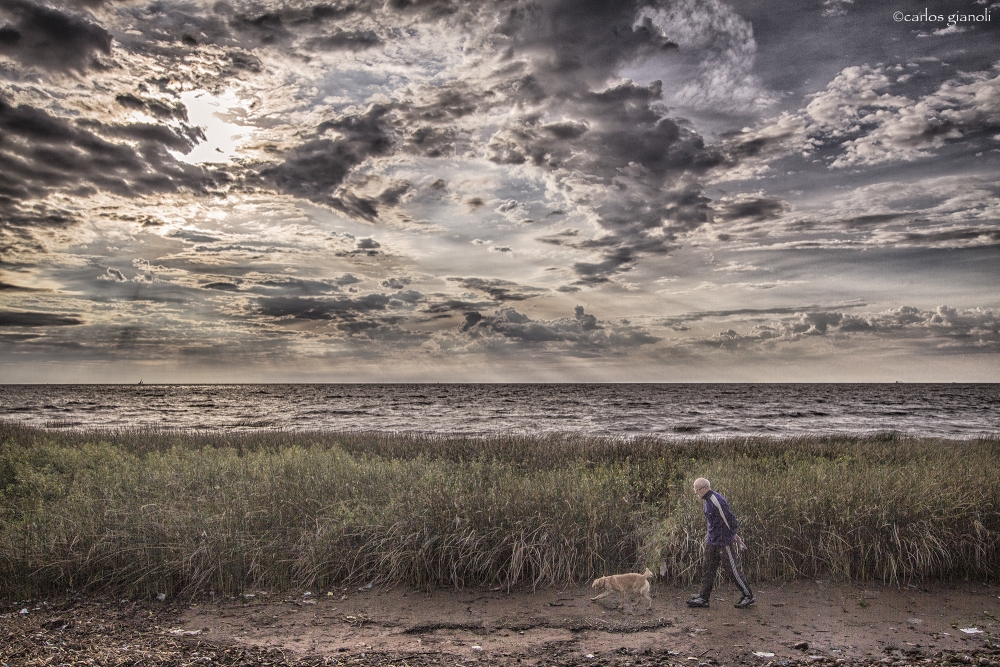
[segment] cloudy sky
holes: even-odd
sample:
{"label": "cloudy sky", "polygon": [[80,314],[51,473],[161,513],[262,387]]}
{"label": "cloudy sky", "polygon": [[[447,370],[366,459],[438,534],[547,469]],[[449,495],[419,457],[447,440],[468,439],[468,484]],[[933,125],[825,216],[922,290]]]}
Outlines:
{"label": "cloudy sky", "polygon": [[354,0],[61,0],[5,0],[0,7],[0,375],[5,382],[488,381],[997,381],[1000,366],[1000,2],[969,0],[876,3],[847,0]]}

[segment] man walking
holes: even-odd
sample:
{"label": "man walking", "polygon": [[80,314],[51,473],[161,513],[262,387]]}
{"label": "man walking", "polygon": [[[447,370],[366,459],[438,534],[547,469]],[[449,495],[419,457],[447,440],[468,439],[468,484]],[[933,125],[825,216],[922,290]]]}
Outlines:
{"label": "man walking", "polygon": [[707,542],[705,546],[705,559],[700,594],[687,602],[690,607],[709,607],[710,596],[720,562],[742,592],[742,597],[734,606],[738,608],[745,608],[755,604],[756,600],[742,573],[733,543],[742,544],[742,539],[737,536],[738,522],[724,497],[720,494],[711,490],[710,481],[704,478],[698,478],[694,483],[694,491],[704,502],[704,507],[708,528]]}

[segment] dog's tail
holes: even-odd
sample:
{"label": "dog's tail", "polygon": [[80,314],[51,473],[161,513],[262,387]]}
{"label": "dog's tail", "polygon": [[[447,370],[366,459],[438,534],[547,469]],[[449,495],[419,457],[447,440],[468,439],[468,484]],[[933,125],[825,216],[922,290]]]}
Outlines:
{"label": "dog's tail", "polygon": [[653,574],[647,566],[643,575],[645,579],[649,580],[650,579],[654,576]]}

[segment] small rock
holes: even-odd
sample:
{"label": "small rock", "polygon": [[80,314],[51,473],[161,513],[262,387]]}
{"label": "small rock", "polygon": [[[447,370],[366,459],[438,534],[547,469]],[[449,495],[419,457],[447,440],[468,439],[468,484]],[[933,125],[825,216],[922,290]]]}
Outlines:
{"label": "small rock", "polygon": [[911,619],[907,619],[907,623],[913,625],[918,625],[922,624],[923,620],[916,618],[909,618]]}
{"label": "small rock", "polygon": [[471,648],[471,650],[476,651],[481,651],[483,650],[481,646],[477,645],[473,645]]}
{"label": "small rock", "polygon": [[26,608],[22,608],[19,613],[22,615],[26,615],[29,614],[29,610]]}
{"label": "small rock", "polygon": [[164,593],[159,593],[157,596],[157,600],[163,602],[161,601],[165,601],[166,597],[166,594]]}
{"label": "small rock", "polygon": [[793,648],[800,650],[808,650],[809,646],[809,641],[801,641],[794,644]]}
{"label": "small rock", "polygon": [[183,637],[196,636],[202,634],[202,630],[186,630],[178,628],[179,629],[173,629],[169,631],[169,634],[176,636],[185,636]]}

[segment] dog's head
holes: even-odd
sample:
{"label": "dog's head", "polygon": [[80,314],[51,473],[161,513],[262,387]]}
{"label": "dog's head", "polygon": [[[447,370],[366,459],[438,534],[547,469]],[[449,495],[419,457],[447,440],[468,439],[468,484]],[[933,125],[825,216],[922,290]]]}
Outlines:
{"label": "dog's head", "polygon": [[608,577],[602,577],[594,580],[592,587],[597,590],[601,590],[605,588],[607,584]]}
{"label": "dog's head", "polygon": [[654,576],[652,572],[647,566],[643,575],[645,579],[650,579]]}

